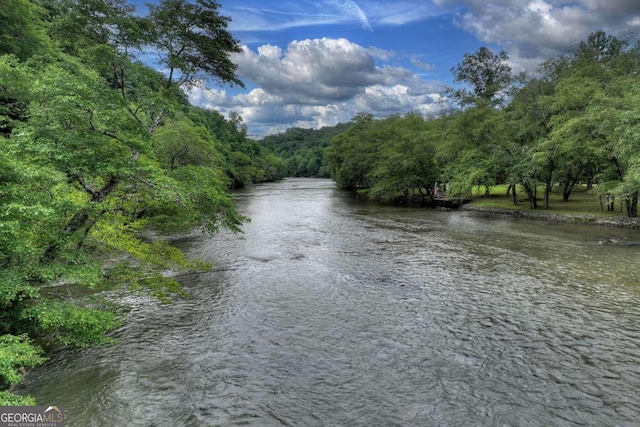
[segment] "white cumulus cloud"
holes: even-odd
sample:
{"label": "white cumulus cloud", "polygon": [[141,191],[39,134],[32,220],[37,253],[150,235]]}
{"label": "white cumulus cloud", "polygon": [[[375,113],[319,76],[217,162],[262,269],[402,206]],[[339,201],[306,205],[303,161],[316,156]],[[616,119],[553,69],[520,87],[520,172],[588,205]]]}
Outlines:
{"label": "white cumulus cloud", "polygon": [[284,50],[276,46],[265,44],[253,50],[246,46],[233,59],[238,65],[238,75],[243,81],[258,86],[247,93],[232,95],[223,90],[195,88],[188,94],[193,104],[215,109],[224,114],[237,111],[248,125],[251,134],[259,136],[271,132],[281,131],[290,126],[313,127],[332,125],[351,120],[358,112],[367,112],[379,117],[394,113],[401,113],[418,110],[427,112],[433,110],[441,87],[436,83],[426,81],[405,68],[383,64],[385,60],[393,58],[394,53],[372,47],[366,48],[342,38],[323,38],[292,41]]}
{"label": "white cumulus cloud", "polygon": [[552,56],[574,47],[591,33],[598,30],[603,30],[612,34],[618,34],[630,30],[637,29],[636,22],[640,21],[640,0],[578,0],[570,2],[557,0],[499,0],[488,2],[481,0],[433,0],[442,7],[459,7],[461,11],[455,20],[460,27],[476,35],[482,42],[500,45],[508,50],[512,57],[519,57],[523,59],[544,58]]}

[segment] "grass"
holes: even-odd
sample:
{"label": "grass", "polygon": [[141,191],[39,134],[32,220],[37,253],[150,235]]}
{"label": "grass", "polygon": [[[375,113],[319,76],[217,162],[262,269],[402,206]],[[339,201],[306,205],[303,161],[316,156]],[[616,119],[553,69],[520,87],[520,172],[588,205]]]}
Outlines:
{"label": "grass", "polygon": [[[591,192],[588,192],[584,186],[575,186],[567,202],[562,201],[562,187],[554,187],[550,195],[549,204],[549,209],[543,208],[544,187],[538,187],[538,208],[534,211],[542,213],[546,212],[555,214],[566,215],[591,215],[605,217],[618,217],[626,215],[625,205],[619,200],[615,200],[614,212],[607,212],[605,207],[603,211],[600,206],[599,197]],[[527,195],[522,188],[518,187],[518,205],[513,204],[511,195],[506,196],[507,188],[505,185],[491,187],[489,196],[484,197],[485,187],[474,188],[472,205],[477,207],[508,210],[531,210]]]}
{"label": "grass", "polygon": [[[626,216],[626,206],[622,200],[615,200],[614,211],[608,212],[605,207],[601,208],[598,195],[586,190],[586,186],[575,186],[567,202],[562,200],[562,187],[553,187],[549,200],[549,208],[543,208],[544,186],[539,186],[537,190],[538,208],[531,209],[527,194],[521,186],[517,187],[518,204],[514,206],[511,195],[506,196],[508,185],[498,185],[490,187],[490,194],[485,197],[485,186],[474,187],[472,191],[472,201],[468,204],[474,207],[507,211],[531,212],[537,216],[541,215],[584,216],[605,218],[620,218]],[[416,189],[412,194],[412,199],[417,205],[421,202]],[[362,196],[368,196],[370,189],[361,189],[356,192]],[[403,194],[398,191],[394,200],[399,201]]]}

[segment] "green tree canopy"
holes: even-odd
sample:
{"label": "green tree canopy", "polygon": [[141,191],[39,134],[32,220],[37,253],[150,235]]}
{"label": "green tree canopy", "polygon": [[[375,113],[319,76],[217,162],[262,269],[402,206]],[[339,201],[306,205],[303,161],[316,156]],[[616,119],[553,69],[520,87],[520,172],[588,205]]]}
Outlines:
{"label": "green tree canopy", "polygon": [[27,0],[3,0],[0,10],[0,55],[12,54],[23,60],[35,54],[48,51],[52,48],[51,43],[46,31],[46,25],[42,18],[45,14],[46,10],[34,2]]}
{"label": "green tree canopy", "polygon": [[482,103],[492,105],[500,104],[503,100],[506,90],[512,82],[511,69],[507,62],[509,58],[504,50],[496,54],[486,47],[482,47],[472,54],[465,54],[461,63],[451,70],[454,75],[455,82],[468,85],[468,87],[447,90],[445,94],[450,96],[462,106]]}
{"label": "green tree canopy", "polygon": [[226,29],[230,18],[218,14],[219,4],[212,0],[198,0],[191,2],[184,0],[161,0],[158,5],[149,4],[150,13],[149,20],[152,35],[149,44],[158,50],[160,63],[167,67],[168,73],[165,86],[170,87],[175,83],[179,85],[194,86],[209,77],[223,83],[229,83],[243,86],[242,82],[235,76],[237,66],[229,59],[229,54],[241,51],[240,45]]}

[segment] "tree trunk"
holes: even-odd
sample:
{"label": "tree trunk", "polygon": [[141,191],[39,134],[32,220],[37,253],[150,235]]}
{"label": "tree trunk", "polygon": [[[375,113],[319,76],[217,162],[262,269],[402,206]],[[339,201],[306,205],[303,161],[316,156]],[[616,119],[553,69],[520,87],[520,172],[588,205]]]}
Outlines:
{"label": "tree trunk", "polygon": [[535,209],[537,208],[537,196],[536,192],[535,183],[533,186],[528,182],[524,181],[522,184],[529,199],[530,207],[530,208]]}
{"label": "tree trunk", "polygon": [[514,205],[518,205],[517,188],[517,183],[516,185],[515,183],[510,186],[512,189],[512,200]]}
{"label": "tree trunk", "polygon": [[608,194],[606,195],[607,201],[607,210],[608,212],[612,212],[614,211],[615,201],[615,196],[613,196]]}
{"label": "tree trunk", "polygon": [[83,230],[84,238],[78,243],[78,247],[81,247],[90,230],[96,222],[95,214],[91,221],[90,208],[91,204],[103,202],[106,198],[117,186],[119,181],[116,177],[112,177],[101,190],[94,190],[89,184],[84,181],[82,177],[76,176],[72,178],[79,183],[85,191],[91,195],[91,198],[88,207],[77,212],[73,216],[62,231],[61,239],[50,244],[43,254],[42,261],[51,261],[56,258],[63,246],[65,240],[77,232]]}
{"label": "tree trunk", "polygon": [[543,208],[548,209],[549,207],[549,200],[552,187],[552,184],[551,175],[549,175],[545,183],[545,188],[543,204]]}
{"label": "tree trunk", "polygon": [[403,191],[402,204],[408,204],[409,200],[409,189],[405,188]]}
{"label": "tree trunk", "polygon": [[593,178],[591,177],[589,177],[587,181],[586,187],[586,191],[592,191],[593,189]]}
{"label": "tree trunk", "polygon": [[629,199],[628,197],[626,201],[627,213],[628,217],[632,218],[636,218],[638,215],[638,202],[639,192],[637,191],[631,195]]}
{"label": "tree trunk", "polygon": [[575,183],[575,181],[566,181],[563,187],[563,201],[566,202],[568,201]]}

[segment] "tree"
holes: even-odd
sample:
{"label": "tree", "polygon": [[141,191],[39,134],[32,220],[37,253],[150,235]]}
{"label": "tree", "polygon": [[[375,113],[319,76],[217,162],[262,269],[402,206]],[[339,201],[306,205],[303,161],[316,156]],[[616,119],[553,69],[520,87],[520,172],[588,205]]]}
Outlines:
{"label": "tree", "polygon": [[46,32],[46,28],[41,18],[46,11],[36,3],[26,0],[3,0],[0,10],[0,55],[10,54],[14,55],[23,60],[39,52],[49,51],[52,47],[51,42]]}
{"label": "tree", "polygon": [[[546,144],[554,147],[557,155],[557,180],[563,184],[563,199],[567,200],[574,183],[581,179],[600,179],[601,183],[609,182],[598,187],[599,192],[608,191],[612,180],[625,180],[627,155],[621,157],[618,148],[622,116],[629,117],[633,108],[633,96],[634,80],[630,77],[638,72],[640,61],[636,50],[628,50],[628,43],[600,31],[590,35],[586,41],[580,43],[576,52],[569,60],[569,66],[559,71],[554,94],[550,103],[554,115],[550,122],[551,132]],[[633,198],[632,194],[618,186],[614,186],[619,196]]]}
{"label": "tree", "polygon": [[259,142],[262,146],[267,148],[283,158],[288,162],[288,169],[287,173],[291,176],[330,177],[329,171],[323,160],[324,149],[328,147],[333,137],[347,129],[349,125],[344,122],[335,126],[327,126],[319,129],[297,128],[290,128],[282,133],[268,136]]}
{"label": "tree", "polygon": [[461,63],[451,69],[455,82],[468,84],[471,88],[451,89],[445,90],[445,95],[450,96],[462,106],[484,104],[494,106],[502,103],[506,90],[512,82],[511,69],[507,62],[509,58],[505,50],[496,54],[486,47],[482,47],[472,54],[465,54]]}
{"label": "tree", "polygon": [[[17,384],[22,381],[24,369],[36,366],[44,362],[45,360],[42,355],[42,350],[36,346],[25,336],[16,336],[15,335],[0,335],[0,347],[2,350],[0,353],[0,387],[12,389]],[[0,406],[36,405],[33,399],[16,396],[7,391],[0,391]]]}
{"label": "tree", "polygon": [[444,96],[456,102],[464,110],[460,111],[452,110],[439,121],[444,125],[441,135],[443,139],[438,148],[438,158],[444,169],[444,180],[450,182],[452,191],[462,194],[469,192],[474,185],[490,186],[507,179],[507,166],[504,162],[510,157],[505,147],[508,137],[506,122],[503,112],[497,108],[502,104],[513,81],[506,52],[502,51],[496,54],[486,47],[482,47],[472,54],[465,54],[462,62],[452,69],[455,82],[467,85],[459,89],[449,88],[444,92]]}
{"label": "tree", "polygon": [[443,169],[443,180],[450,183],[451,193],[468,194],[474,186],[482,186],[486,188],[501,183],[507,179],[508,162],[512,158],[507,146],[510,141],[510,129],[505,112],[486,105],[482,105],[456,112],[438,119],[442,127],[439,143],[437,147],[437,158]]}
{"label": "tree", "polygon": [[[514,146],[509,152],[518,154],[511,157],[508,175],[510,184],[514,187],[519,184],[524,188],[530,203],[530,208],[537,208],[537,187],[540,182],[545,183],[545,190],[543,202],[544,207],[548,208],[549,198],[553,180],[553,175],[558,163],[558,154],[557,149],[550,137],[553,112],[551,105],[551,99],[555,91],[556,84],[546,73],[540,77],[529,79],[514,95],[507,109],[508,116],[513,125],[513,140]],[[517,203],[515,191],[513,201]]]}
{"label": "tree", "polygon": [[597,120],[587,113],[592,106],[607,98],[607,86],[618,68],[615,64],[621,59],[626,43],[598,31],[591,35],[587,41],[581,43],[574,54],[550,59],[544,63],[537,78],[529,79],[513,98],[508,109],[512,119],[516,121],[516,140],[521,147],[522,160],[514,163],[513,173],[527,192],[530,200],[534,198],[538,181],[545,185],[543,204],[545,208],[549,208],[549,196],[554,183],[562,184],[563,200],[568,200],[574,185],[580,181],[591,182],[597,174],[606,158],[607,140],[613,132],[602,124],[611,121],[604,116]]}
{"label": "tree", "polygon": [[[50,30],[52,35],[66,53],[79,57],[84,57],[88,55],[105,54],[104,49],[98,52],[92,51],[97,48],[103,49],[108,47],[130,58],[134,50],[140,49],[148,37],[147,21],[143,18],[135,15],[135,7],[124,0],[41,0],[44,6],[49,10]],[[108,59],[104,65],[111,66],[113,52],[108,53]],[[92,62],[98,66],[103,65],[94,58]],[[124,61],[119,63],[124,66]]]}
{"label": "tree", "polygon": [[353,124],[344,132],[335,136],[331,141],[331,145],[324,151],[324,159],[331,171],[331,176],[341,188],[355,190],[370,187],[369,174],[373,168],[379,145],[376,125],[371,114],[358,114],[354,119]]}
{"label": "tree", "polygon": [[[230,140],[219,140],[211,127],[184,117],[192,111],[177,79],[172,82],[135,59],[138,49],[149,44],[148,19],[134,16],[133,7],[121,0],[41,0],[48,13],[48,22],[39,20],[44,10],[27,1],[11,0],[0,11],[0,107],[0,339],[0,404],[33,404],[33,399],[17,397],[9,392],[19,379],[21,370],[42,363],[42,350],[70,346],[79,347],[111,343],[107,333],[123,321],[98,298],[88,297],[78,287],[125,287],[132,291],[141,290],[165,301],[184,293],[176,280],[161,274],[168,269],[207,268],[205,263],[188,260],[180,251],[162,239],[144,240],[139,231],[150,228],[172,232],[200,227],[213,233],[223,226],[237,232],[246,219],[238,213],[228,191],[230,154],[236,147],[248,153],[256,175],[275,177],[281,164],[229,122],[221,120],[222,133]],[[65,290],[76,299],[41,290],[52,283],[66,283]],[[123,260],[105,267],[100,260],[106,258]],[[43,29],[51,30],[51,44]]]}
{"label": "tree", "polygon": [[622,56],[629,44],[628,42],[611,35],[607,35],[604,31],[597,31],[589,35],[586,41],[580,41],[577,51],[574,56],[574,66],[580,68],[585,66],[589,67],[593,66],[606,67],[617,60]]}
{"label": "tree", "polygon": [[409,114],[403,117],[392,116],[377,123],[380,128],[379,132],[384,132],[385,138],[381,139],[377,157],[373,169],[370,174],[371,189],[369,193],[370,198],[386,202],[398,200],[398,194],[402,195],[400,200],[404,203],[409,201],[410,194],[417,190],[420,194],[424,203],[426,196],[433,198],[434,183],[438,180],[439,171],[435,161],[435,149],[433,129],[428,127],[423,118],[416,114]]}
{"label": "tree", "polygon": [[196,125],[189,119],[183,118],[169,122],[155,132],[154,139],[156,143],[154,149],[162,166],[171,171],[183,166],[192,165],[206,166],[216,168],[222,167],[223,161],[221,154],[216,148],[216,142],[210,132],[203,126]]}
{"label": "tree", "polygon": [[[603,135],[602,146],[603,157],[609,160],[598,177],[600,182],[595,191],[601,195],[610,194],[626,202],[627,216],[632,217],[638,217],[638,200],[640,192],[640,135],[638,131],[640,124],[640,87],[634,74],[614,79],[609,86],[606,95],[596,100],[585,112],[585,119],[596,125],[598,134]],[[640,55],[638,58],[638,70],[640,70]]]}
{"label": "tree", "polygon": [[149,44],[158,51],[160,63],[169,69],[165,84],[167,88],[175,84],[187,87],[192,87],[207,78],[212,78],[220,83],[229,83],[244,86],[235,74],[237,66],[229,59],[229,54],[242,52],[239,44],[226,29],[230,18],[218,15],[219,4],[212,0],[197,0],[193,3],[186,0],[162,0],[158,5],[150,4],[149,26],[152,32]]}
{"label": "tree", "polygon": [[16,124],[27,120],[29,83],[29,71],[24,67],[22,67],[17,57],[10,55],[2,55],[0,58],[0,137],[8,138],[11,134]]}
{"label": "tree", "polygon": [[263,156],[263,167],[264,173],[262,179],[264,181],[274,181],[280,179],[286,175],[287,169],[287,164],[285,160],[278,156],[273,153],[268,153]]}

